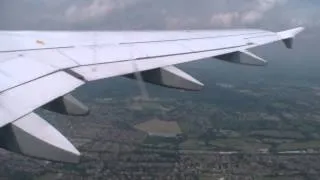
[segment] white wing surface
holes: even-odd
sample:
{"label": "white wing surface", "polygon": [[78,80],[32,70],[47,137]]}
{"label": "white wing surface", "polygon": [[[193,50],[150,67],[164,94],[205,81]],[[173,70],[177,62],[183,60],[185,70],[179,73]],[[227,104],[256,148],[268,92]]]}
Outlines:
{"label": "white wing surface", "polygon": [[[124,76],[135,79],[134,73],[140,72],[144,81],[167,87],[189,90],[200,90],[203,84],[186,73],[175,67],[174,65],[203,59],[214,58],[234,63],[250,65],[266,65],[266,61],[249,52],[248,49],[278,41],[283,41],[288,48],[292,48],[293,38],[304,29],[302,27],[276,33],[262,30],[231,30],[209,31],[137,32],[44,32],[24,31],[18,32],[0,31],[0,146],[8,150],[40,158],[68,162],[79,162],[79,152],[57,131],[42,119],[32,112],[38,108],[42,107],[55,112],[70,115],[85,115],[89,112],[88,108],[72,96],[68,94],[86,82],[117,76]],[[31,147],[25,144],[38,142],[43,149],[32,151]],[[23,126],[33,126],[37,128],[21,127]],[[47,143],[50,138],[53,144]],[[46,132],[38,129],[46,129]]]}

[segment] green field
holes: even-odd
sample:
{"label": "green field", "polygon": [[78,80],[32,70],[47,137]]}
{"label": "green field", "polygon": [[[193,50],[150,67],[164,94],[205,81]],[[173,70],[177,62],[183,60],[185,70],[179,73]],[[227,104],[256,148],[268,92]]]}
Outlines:
{"label": "green field", "polygon": [[241,151],[247,153],[254,153],[259,152],[260,149],[266,149],[270,148],[270,145],[265,144],[258,142],[254,139],[246,138],[233,138],[235,139],[229,138],[231,139],[219,139],[210,141],[209,145],[206,146],[204,142],[200,140],[192,139],[188,140],[184,142],[180,145],[180,148],[187,150],[211,150],[215,149],[215,150],[219,149],[224,150],[234,150]]}
{"label": "green field", "polygon": [[305,138],[303,134],[299,132],[295,131],[288,131],[270,130],[261,130],[259,131],[254,131],[250,132],[250,136],[261,137],[266,138],[270,138],[287,139],[303,139]]}
{"label": "green field", "polygon": [[316,149],[320,149],[320,140],[315,140],[313,141],[299,142],[285,143],[278,146],[277,149],[279,151],[297,150]]}

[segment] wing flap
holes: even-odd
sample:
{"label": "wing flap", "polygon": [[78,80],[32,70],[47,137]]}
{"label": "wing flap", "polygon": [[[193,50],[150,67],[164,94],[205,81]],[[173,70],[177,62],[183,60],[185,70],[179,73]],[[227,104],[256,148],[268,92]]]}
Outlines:
{"label": "wing flap", "polygon": [[20,118],[45,104],[51,101],[72,91],[76,88],[85,83],[64,72],[57,72],[52,74],[51,74],[27,83],[8,90],[0,94],[0,127],[1,127]]}
{"label": "wing flap", "polygon": [[239,48],[230,48],[228,49],[215,50],[204,52],[197,52],[185,54],[178,55],[174,55],[159,57],[148,58],[140,59],[136,59],[127,61],[123,61],[93,65],[84,66],[73,68],[70,70],[83,78],[88,81],[91,81],[118,76],[129,74],[140,71],[144,71],[172,65],[188,62],[209,58],[219,55],[233,52]]}
{"label": "wing flap", "polygon": [[48,74],[64,69],[71,67],[77,66],[77,64],[70,59],[59,52],[59,50],[43,50],[36,52],[26,52],[22,54],[17,53],[5,54],[0,54],[0,93],[6,90],[14,87],[31,81],[35,79],[40,78]]}
{"label": "wing flap", "polygon": [[[122,61],[136,59],[152,58],[154,57],[179,55],[184,54],[208,51],[227,49],[231,48],[240,47],[249,47],[250,44],[247,38],[257,36],[257,33],[247,33],[247,34],[216,36],[212,35],[212,37],[187,38],[187,39],[159,41],[139,42],[122,43],[116,44],[83,46],[69,49],[61,49],[60,51],[64,54],[70,58],[75,60],[78,64],[82,66],[103,63]],[[259,32],[258,34],[261,36],[266,35],[273,36],[271,42],[278,38],[275,33],[265,32]]]}
{"label": "wing flap", "polygon": [[2,83],[11,82],[10,84],[1,84],[0,88],[0,92],[2,92],[6,90],[27,82],[37,78],[53,72],[57,70],[56,68],[50,66],[37,61],[36,60],[24,57],[20,57],[7,61],[0,62],[0,76],[2,76],[0,79],[5,81]]}

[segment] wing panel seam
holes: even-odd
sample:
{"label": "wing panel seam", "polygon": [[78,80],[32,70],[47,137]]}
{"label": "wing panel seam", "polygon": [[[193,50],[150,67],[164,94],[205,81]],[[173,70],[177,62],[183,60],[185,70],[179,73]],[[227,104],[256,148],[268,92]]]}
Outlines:
{"label": "wing panel seam", "polygon": [[261,34],[268,33],[266,32],[257,32],[255,33],[248,33],[232,35],[216,36],[211,36],[195,38],[185,38],[169,40],[165,40],[149,41],[143,41],[131,42],[123,43],[119,43],[120,45],[133,44],[139,44],[150,43],[171,42],[179,41],[192,40],[210,39],[222,38],[227,37],[233,37],[245,35]]}

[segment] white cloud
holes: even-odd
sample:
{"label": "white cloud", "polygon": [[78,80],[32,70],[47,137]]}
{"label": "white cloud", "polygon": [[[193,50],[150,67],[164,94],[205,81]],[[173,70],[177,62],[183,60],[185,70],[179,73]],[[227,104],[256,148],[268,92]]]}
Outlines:
{"label": "white cloud", "polygon": [[249,1],[250,4],[247,4],[247,8],[245,10],[229,12],[218,13],[214,13],[211,18],[211,24],[216,25],[230,26],[235,24],[239,24],[248,25],[253,24],[264,18],[265,15],[274,8],[280,5],[283,5],[289,1],[286,0],[258,0],[254,1]]}
{"label": "white cloud", "polygon": [[252,9],[244,13],[243,14],[241,18],[241,22],[245,24],[251,24],[256,22],[263,18],[266,13],[271,10],[277,6],[287,3],[287,0],[258,0],[257,2],[257,6],[256,6]]}
{"label": "white cloud", "polygon": [[232,25],[233,23],[239,19],[240,15],[240,13],[236,12],[228,12],[230,13],[225,13],[215,14],[212,16],[210,21],[212,25],[218,25],[218,26],[220,25],[227,26],[227,27]]}
{"label": "white cloud", "polygon": [[[216,26],[223,26],[228,27],[239,24],[242,25],[250,25],[255,23],[264,18],[265,14],[267,13],[277,6],[282,5],[288,2],[288,0],[243,0],[232,3],[219,3],[221,2],[213,3],[221,6],[222,11],[218,12],[214,9],[213,11],[218,13],[213,13],[212,17],[207,17],[210,24]],[[94,0],[89,3],[78,3],[70,6],[66,9],[64,18],[67,22],[78,23],[84,23],[92,21],[98,21],[109,17],[107,16],[116,11],[125,10],[121,13],[126,13],[125,8],[136,3],[143,0]],[[169,17],[164,17],[168,27],[179,27],[191,26],[188,24],[196,24],[197,18],[189,16],[185,17],[180,16],[180,17],[171,16],[168,13]],[[168,6],[163,9],[171,9],[170,4],[163,3]],[[234,6],[231,11],[230,6]],[[237,5],[239,6],[238,11],[237,10]],[[224,8],[227,11],[223,11]],[[195,8],[193,7],[187,7],[190,8]],[[183,6],[180,8],[184,8]]]}
{"label": "white cloud", "polygon": [[104,17],[105,17],[112,12],[116,10],[122,9],[138,1],[139,0],[93,0],[91,3],[87,4],[88,3],[80,4],[76,4],[71,6],[66,10],[65,15],[66,19],[70,22],[82,22],[98,20]]}
{"label": "white cloud", "polygon": [[229,27],[276,28],[294,26],[320,27],[319,15],[319,3],[314,1],[294,0],[196,0],[162,0],[158,1],[154,0],[53,0],[38,0],[36,4],[33,0],[0,0],[2,5],[0,20],[0,28],[5,29],[88,29],[140,29],[166,29],[164,28],[177,29],[193,28],[200,29]]}

